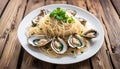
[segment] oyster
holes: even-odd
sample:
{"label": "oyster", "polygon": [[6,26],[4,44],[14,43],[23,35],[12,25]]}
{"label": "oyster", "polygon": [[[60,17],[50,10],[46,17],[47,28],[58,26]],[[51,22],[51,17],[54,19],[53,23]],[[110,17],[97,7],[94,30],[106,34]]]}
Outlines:
{"label": "oyster", "polygon": [[69,14],[70,13],[74,16],[78,13],[74,10],[68,9],[66,10]]}
{"label": "oyster", "polygon": [[62,54],[66,52],[67,50],[67,46],[65,42],[59,37],[55,37],[55,39],[54,37],[51,43],[51,47],[55,53],[56,52],[58,54]]}
{"label": "oyster", "polygon": [[39,12],[41,13],[37,16],[44,16],[50,12],[50,11],[47,10],[47,9],[43,9]]}
{"label": "oyster", "polygon": [[39,16],[35,17],[32,21],[32,26],[35,27],[38,23],[41,18],[41,16]]}
{"label": "oyster", "polygon": [[98,34],[96,30],[92,29],[88,30],[87,31],[83,33],[83,37],[90,39],[93,38],[97,37]]}
{"label": "oyster", "polygon": [[77,18],[83,26],[85,26],[87,21],[83,18],[79,18],[81,17]]}
{"label": "oyster", "polygon": [[39,46],[37,47],[43,46],[47,44],[52,40],[50,39],[45,35],[34,35],[30,37],[29,37],[27,41],[29,41],[27,42],[33,46]]}
{"label": "oyster", "polygon": [[49,11],[45,9],[42,9],[40,12],[40,14],[32,20],[32,25],[34,28],[42,17],[49,13]]}
{"label": "oyster", "polygon": [[84,40],[83,40],[81,36],[77,34],[72,34],[74,35],[70,35],[68,39],[68,43],[70,47],[74,48],[78,48],[79,49],[85,46]]}

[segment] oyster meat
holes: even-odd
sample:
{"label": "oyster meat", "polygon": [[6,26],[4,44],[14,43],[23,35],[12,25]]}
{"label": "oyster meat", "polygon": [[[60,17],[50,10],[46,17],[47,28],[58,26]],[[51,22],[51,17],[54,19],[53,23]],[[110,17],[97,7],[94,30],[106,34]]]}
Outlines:
{"label": "oyster meat", "polygon": [[35,27],[38,23],[41,18],[41,16],[39,16],[35,17],[32,21],[32,27]]}
{"label": "oyster meat", "polygon": [[87,31],[83,33],[83,37],[90,39],[93,38],[97,37],[98,34],[96,30],[92,29],[88,30]]}
{"label": "oyster meat", "polygon": [[33,46],[36,46],[41,47],[39,46],[44,46],[50,42],[52,40],[50,39],[45,35],[34,35],[30,37],[29,37],[27,41],[29,41],[27,42]]}
{"label": "oyster meat", "polygon": [[60,37],[57,37],[53,38],[53,39],[51,43],[51,47],[55,53],[56,52],[58,54],[62,54],[66,52],[67,50],[67,46],[63,39],[60,38]]}
{"label": "oyster meat", "polygon": [[78,48],[79,49],[85,46],[84,40],[83,39],[80,35],[76,34],[72,34],[74,35],[70,35],[68,39],[68,43],[70,47],[74,48]]}

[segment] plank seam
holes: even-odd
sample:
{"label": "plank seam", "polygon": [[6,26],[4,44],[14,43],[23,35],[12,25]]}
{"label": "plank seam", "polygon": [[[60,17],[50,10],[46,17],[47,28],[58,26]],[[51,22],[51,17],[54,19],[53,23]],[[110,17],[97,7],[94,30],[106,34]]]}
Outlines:
{"label": "plank seam", "polygon": [[114,4],[112,0],[110,0],[111,3],[116,12],[119,17],[120,20],[120,15],[118,11],[117,10],[117,9]]}
{"label": "plank seam", "polygon": [[90,11],[89,10],[88,5],[86,0],[85,0],[86,10]]}
{"label": "plank seam", "polygon": [[106,53],[109,57],[109,59],[113,68],[114,69],[115,69],[115,67],[112,60],[111,56],[108,50],[106,50]]}
{"label": "plank seam", "polygon": [[21,69],[22,59],[23,61],[24,50],[25,49],[21,48],[19,58],[18,57],[17,69]]}
{"label": "plank seam", "polygon": [[[103,17],[101,17],[101,19],[103,23],[107,33],[108,33],[107,30],[107,28],[104,21]],[[108,50],[109,50],[108,45],[107,47],[108,44],[105,36],[105,43]],[[113,52],[114,54],[113,49],[111,45],[111,43],[110,42],[110,47],[112,51],[112,54]],[[110,40],[109,35],[108,36],[108,40]]]}
{"label": "plank seam", "polygon": [[[24,49],[21,47],[19,58],[18,57],[17,69],[21,69],[21,66],[23,58],[24,53]],[[29,0],[27,0],[26,3],[25,7],[22,18],[23,19],[25,15],[25,13],[28,3]]]}
{"label": "plank seam", "polygon": [[[109,49],[107,45],[108,45],[106,38],[105,39],[106,48],[107,48],[106,53],[109,56],[108,58],[109,58],[110,61],[113,68],[113,69],[115,69],[115,67],[112,61],[112,59],[110,54]],[[107,29],[104,20],[103,20],[103,17],[101,17],[101,19],[103,23],[107,33]],[[113,48],[110,45],[111,49]],[[109,39],[109,36],[108,36],[108,39]],[[111,45],[111,44],[110,44]]]}
{"label": "plank seam", "polygon": [[89,61],[91,69],[93,69],[93,66],[91,58],[90,57]]}
{"label": "plank seam", "polygon": [[9,0],[8,1],[5,5],[5,6],[2,11],[0,15],[0,19],[3,13],[4,13],[5,9],[8,5],[8,3],[11,1]]}
{"label": "plank seam", "polygon": [[4,51],[6,45],[9,38],[9,32],[6,36],[5,42],[3,47],[2,52],[0,56],[0,60],[3,54],[3,50]]}

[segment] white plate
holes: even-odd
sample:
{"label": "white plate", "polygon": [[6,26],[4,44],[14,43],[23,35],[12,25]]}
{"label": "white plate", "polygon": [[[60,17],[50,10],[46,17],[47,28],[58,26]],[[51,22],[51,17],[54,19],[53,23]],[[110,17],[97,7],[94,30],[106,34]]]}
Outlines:
{"label": "white plate", "polygon": [[[30,54],[35,57],[39,59],[50,63],[61,64],[69,64],[79,62],[85,60],[89,58],[98,52],[98,51],[101,47],[103,43],[104,39],[104,33],[103,28],[99,20],[94,16],[88,12],[78,7],[72,5],[62,4],[51,4],[53,5],[49,5],[41,7],[33,11],[26,16],[25,17],[20,24],[18,30],[18,38],[23,48]],[[90,44],[90,48],[87,51],[80,55],[76,55],[78,56],[75,58],[68,56],[70,57],[55,58],[51,58],[38,51],[38,50],[30,46],[28,46],[27,41],[27,37],[25,35],[26,29],[29,24],[30,24],[32,19],[38,15],[41,9],[47,9],[51,11],[52,10],[56,8],[57,7],[59,7],[67,9],[72,9],[77,11],[77,16],[79,16],[87,20],[87,21],[95,26],[94,28],[98,31],[99,34],[97,38],[94,38]]]}

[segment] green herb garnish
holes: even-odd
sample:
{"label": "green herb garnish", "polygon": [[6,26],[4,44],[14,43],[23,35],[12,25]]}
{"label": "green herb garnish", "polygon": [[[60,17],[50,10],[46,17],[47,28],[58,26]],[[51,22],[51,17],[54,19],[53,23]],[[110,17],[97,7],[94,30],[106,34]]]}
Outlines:
{"label": "green herb garnish", "polygon": [[63,47],[62,45],[57,48],[61,51],[62,51]]}
{"label": "green herb garnish", "polygon": [[78,43],[76,43],[76,46],[81,46],[82,44],[82,42]]}
{"label": "green herb garnish", "polygon": [[81,53],[84,53],[82,50]]}
{"label": "green herb garnish", "polygon": [[83,31],[80,31],[79,35],[80,33],[80,36],[83,36]]}
{"label": "green herb garnish", "polygon": [[69,17],[68,20],[69,23],[73,23],[74,21],[75,20],[71,17]]}
{"label": "green herb garnish", "polygon": [[66,11],[58,7],[59,8],[57,8],[51,12],[49,16],[52,18],[54,18],[60,21],[71,23],[75,21],[74,20],[72,17],[68,17],[66,14],[65,16],[66,12]]}
{"label": "green herb garnish", "polygon": [[81,44],[80,43],[76,43],[76,46],[81,46]]}
{"label": "green herb garnish", "polygon": [[66,14],[65,10],[62,10],[61,8],[57,8],[50,13],[50,17],[53,17],[57,19],[58,20],[64,19],[62,18],[65,17],[65,12]]}

